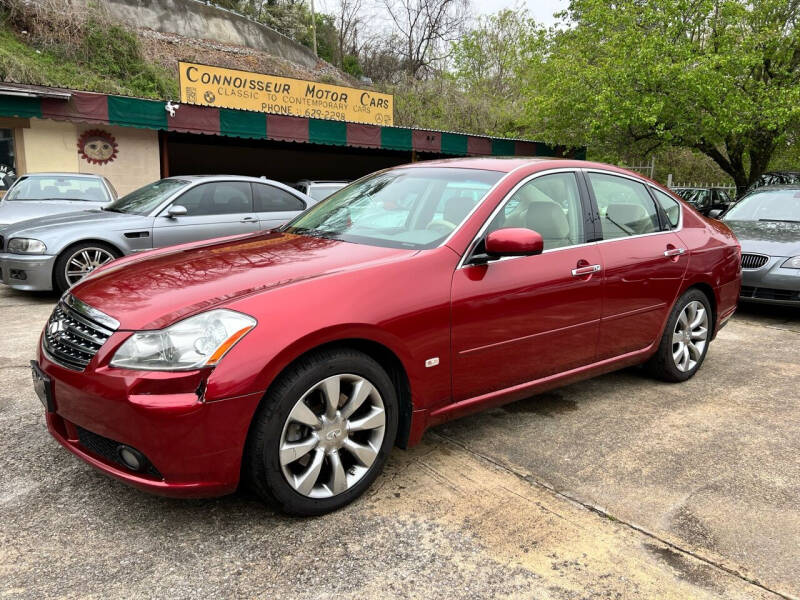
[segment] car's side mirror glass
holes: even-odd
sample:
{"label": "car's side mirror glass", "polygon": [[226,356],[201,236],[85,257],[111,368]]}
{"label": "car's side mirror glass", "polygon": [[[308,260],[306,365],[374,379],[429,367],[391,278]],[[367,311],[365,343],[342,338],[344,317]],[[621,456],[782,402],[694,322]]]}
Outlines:
{"label": "car's side mirror glass", "polygon": [[188,212],[187,208],[181,205],[171,205],[167,211],[167,216],[171,218],[175,218],[181,216],[185,216]]}
{"label": "car's side mirror glass", "polygon": [[518,256],[528,256],[542,253],[544,247],[543,238],[538,232],[525,228],[503,228],[489,233],[486,239],[485,244],[486,254],[491,257]]}
{"label": "car's side mirror glass", "polygon": [[723,211],[722,209],[712,209],[708,214],[709,217],[715,219],[719,218]]}

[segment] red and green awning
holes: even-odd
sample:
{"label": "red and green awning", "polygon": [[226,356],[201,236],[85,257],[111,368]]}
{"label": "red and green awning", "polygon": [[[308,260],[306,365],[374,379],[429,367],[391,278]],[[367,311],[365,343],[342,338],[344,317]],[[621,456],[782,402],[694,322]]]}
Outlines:
{"label": "red and green awning", "polygon": [[584,158],[585,149],[568,152],[564,148],[551,146],[538,142],[418,129],[402,128],[287,116],[221,108],[181,105],[171,117],[165,109],[166,102],[85,92],[72,92],[69,100],[51,98],[0,96],[0,116],[64,120],[138,128],[233,137],[402,151],[413,151],[458,156],[560,156],[566,154],[575,158]]}

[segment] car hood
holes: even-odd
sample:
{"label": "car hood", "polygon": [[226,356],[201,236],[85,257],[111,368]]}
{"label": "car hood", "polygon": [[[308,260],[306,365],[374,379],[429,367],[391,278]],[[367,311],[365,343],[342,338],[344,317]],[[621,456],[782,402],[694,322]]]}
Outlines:
{"label": "car hood", "polygon": [[17,223],[23,221],[40,217],[75,211],[96,209],[100,207],[102,203],[82,201],[69,201],[63,200],[41,201],[9,201],[5,200],[0,203],[0,226]]}
{"label": "car hood", "polygon": [[400,259],[413,255],[415,251],[385,248],[278,232],[268,232],[185,247],[181,246],[152,252],[146,256],[123,259],[119,265],[113,264],[80,283],[71,291],[77,298],[118,320],[122,330],[158,329],[190,315],[251,295],[317,278],[357,269],[382,261]]}
{"label": "car hood", "polygon": [[800,255],[800,224],[794,223],[760,221],[747,221],[727,220],[723,223],[729,226],[740,242],[743,253],[757,253],[772,256],[781,256],[790,257]]}
{"label": "car hood", "polygon": [[68,226],[85,231],[90,227],[114,228],[114,224],[121,223],[124,227],[129,225],[133,219],[144,219],[139,215],[104,211],[98,208],[89,210],[74,211],[34,218],[16,223],[5,228],[3,234],[8,240],[12,237],[31,237],[39,239],[46,236],[49,231],[59,231]]}

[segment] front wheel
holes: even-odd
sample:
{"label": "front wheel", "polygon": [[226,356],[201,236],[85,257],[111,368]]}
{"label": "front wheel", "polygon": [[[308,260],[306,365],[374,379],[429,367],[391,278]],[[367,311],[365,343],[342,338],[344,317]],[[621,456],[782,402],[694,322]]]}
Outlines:
{"label": "front wheel", "polygon": [[57,292],[62,293],[91,273],[95,269],[121,256],[119,252],[110,245],[100,242],[82,242],[69,247],[58,256],[54,266],[54,285]]}
{"label": "front wheel", "polygon": [[369,356],[353,349],[318,352],[289,368],[268,393],[255,417],[248,441],[245,466],[250,484],[262,499],[291,514],[308,516],[331,512],[353,501],[365,491],[379,474],[396,437],[398,418],[397,396],[390,378],[380,365]]}
{"label": "front wheel", "polygon": [[699,290],[691,289],[681,296],[675,305],[668,319],[658,350],[646,365],[651,374],[660,379],[670,382],[682,382],[692,377],[701,366],[708,350],[713,325],[711,308],[707,296]]}

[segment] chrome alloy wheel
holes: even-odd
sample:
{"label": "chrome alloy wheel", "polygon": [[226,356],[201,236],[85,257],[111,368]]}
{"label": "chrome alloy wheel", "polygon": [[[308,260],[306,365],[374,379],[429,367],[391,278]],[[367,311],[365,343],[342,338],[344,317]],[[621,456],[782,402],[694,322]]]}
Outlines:
{"label": "chrome alloy wheel", "polygon": [[65,277],[68,284],[73,285],[85,277],[98,267],[115,259],[116,257],[106,250],[102,248],[94,247],[87,247],[79,250],[69,257],[66,263],[65,272]]}
{"label": "chrome alloy wheel", "polygon": [[292,409],[284,425],[280,440],[279,455],[283,475],[294,490],[305,496],[313,498],[328,498],[342,493],[354,486],[365,476],[378,455],[385,436],[386,416],[383,401],[376,387],[363,377],[351,374],[342,374],[329,377],[317,383],[304,393]]}
{"label": "chrome alloy wheel", "polygon": [[706,346],[708,335],[708,312],[702,303],[698,301],[692,301],[684,307],[676,323],[672,339],[672,353],[675,364],[679,371],[684,372],[690,371],[695,367],[702,356]]}

